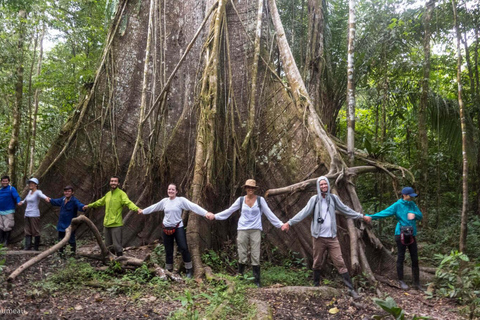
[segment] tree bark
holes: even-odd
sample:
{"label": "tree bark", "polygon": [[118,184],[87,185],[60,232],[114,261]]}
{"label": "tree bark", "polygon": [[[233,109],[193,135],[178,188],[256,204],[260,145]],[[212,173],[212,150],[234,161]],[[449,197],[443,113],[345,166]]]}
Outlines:
{"label": "tree bark", "polygon": [[17,185],[19,181],[17,177],[17,160],[16,162],[19,136],[21,121],[21,117],[23,101],[23,91],[24,63],[24,46],[25,20],[27,17],[26,11],[20,10],[18,14],[19,23],[17,32],[18,36],[17,44],[18,54],[18,58],[15,81],[15,103],[12,112],[12,132],[8,147],[8,167],[9,175],[13,185]]}
{"label": "tree bark", "polygon": [[[34,94],[34,102],[33,100],[34,108],[31,116],[32,118],[31,132],[30,147],[29,157],[28,176],[30,176],[33,174],[35,161],[35,147],[36,141],[37,123],[37,119],[39,103],[39,96],[41,91],[40,88],[36,88]],[[43,24],[39,44],[39,54],[37,67],[36,71],[37,77],[41,73],[43,58],[43,42],[46,28]]]}
{"label": "tree bark", "polygon": [[457,43],[457,70],[458,100],[460,115],[462,135],[462,161],[463,165],[462,176],[462,189],[463,193],[462,198],[461,223],[460,231],[459,248],[459,252],[465,252],[466,247],[467,229],[468,215],[467,217],[468,201],[468,164],[467,151],[466,122],[464,106],[462,96],[461,66],[462,66],[461,43],[461,34],[458,25],[458,21],[456,1],[452,0],[452,4]]}
{"label": "tree bark", "polygon": [[348,63],[347,68],[347,99],[348,103],[347,122],[347,144],[349,165],[353,167],[355,159],[354,155],[355,129],[355,89],[354,66],[355,40],[355,0],[349,0],[349,15],[348,38],[348,55],[347,59]]}
{"label": "tree bark", "polygon": [[418,188],[423,195],[419,198],[419,205],[423,215],[422,223],[424,227],[428,227],[428,210],[426,198],[427,197],[428,175],[428,144],[427,127],[426,120],[429,90],[430,72],[430,43],[431,33],[430,28],[431,20],[435,4],[435,0],[427,0],[426,4],[425,13],[423,17],[424,31],[424,39],[423,46],[424,50],[423,75],[421,85],[421,93],[420,102],[418,110],[418,132],[419,160],[420,176]]}

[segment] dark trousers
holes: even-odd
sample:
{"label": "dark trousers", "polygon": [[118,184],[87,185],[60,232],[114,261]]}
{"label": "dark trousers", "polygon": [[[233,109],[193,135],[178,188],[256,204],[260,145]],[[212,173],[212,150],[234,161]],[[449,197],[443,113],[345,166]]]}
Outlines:
{"label": "dark trousers", "polygon": [[[70,237],[69,241],[68,241],[70,245],[72,245],[76,244],[75,236],[75,232],[72,232]],[[62,241],[66,234],[66,232],[64,232],[58,231],[58,241]]]}
{"label": "dark trousers", "polygon": [[173,265],[174,241],[176,241],[178,248],[182,255],[184,263],[191,262],[191,256],[187,244],[186,233],[184,227],[179,227],[173,235],[166,235],[162,230],[164,244],[166,253],[166,265]]}
{"label": "dark trousers", "polygon": [[395,239],[397,246],[398,251],[397,260],[397,274],[399,280],[403,280],[404,274],[403,267],[407,246],[410,253],[412,264],[412,272],[414,283],[419,283],[419,272],[418,253],[417,242],[415,236],[413,244],[407,245],[402,244],[400,235],[395,235]]}

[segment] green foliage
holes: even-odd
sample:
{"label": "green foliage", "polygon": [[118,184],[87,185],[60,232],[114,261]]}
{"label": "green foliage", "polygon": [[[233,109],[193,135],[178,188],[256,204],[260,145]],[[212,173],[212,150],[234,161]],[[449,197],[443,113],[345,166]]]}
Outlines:
{"label": "green foliage", "polygon": [[455,298],[460,303],[468,306],[470,311],[470,316],[475,318],[480,316],[480,263],[471,263],[467,255],[457,251],[453,251],[448,255],[436,255],[437,258],[440,262],[435,275],[435,285],[437,289],[437,294],[444,297]]}
{"label": "green foliage", "polygon": [[4,244],[0,244],[0,271],[2,271],[4,267],[6,259],[2,258],[5,254],[7,250],[7,248],[2,245]]}
{"label": "green foliage", "polygon": [[285,266],[269,266],[262,269],[262,283],[267,286],[280,283],[287,286],[307,286],[311,285],[311,281],[312,275],[311,270],[307,269],[306,267],[302,268],[292,268]]}
{"label": "green foliage", "polygon": [[227,273],[227,270],[232,270],[236,269],[238,262],[236,258],[236,251],[237,253],[236,245],[232,241],[228,241],[224,243],[224,249],[217,252],[213,250],[209,250],[202,255],[202,261],[207,265],[212,268],[213,272]]}
{"label": "green foliage", "polygon": [[[394,299],[390,297],[388,297],[384,300],[373,298],[374,302],[378,305],[385,311],[390,315],[386,316],[383,316],[375,315],[371,318],[376,319],[383,319],[392,316],[397,320],[402,320],[406,319],[405,313],[403,309],[397,306],[397,305]],[[428,317],[417,317],[415,314],[412,318],[412,320],[425,319],[431,319]]]}

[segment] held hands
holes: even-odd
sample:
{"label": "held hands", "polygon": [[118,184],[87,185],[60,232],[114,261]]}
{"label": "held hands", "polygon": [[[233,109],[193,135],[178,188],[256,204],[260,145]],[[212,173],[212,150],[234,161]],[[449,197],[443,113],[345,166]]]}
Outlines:
{"label": "held hands", "polygon": [[290,227],[290,224],[289,226],[288,222],[284,224],[283,224],[281,228],[282,231],[288,232]]}
{"label": "held hands", "polygon": [[208,212],[205,217],[210,220],[215,220],[215,216],[212,212]]}
{"label": "held hands", "polygon": [[143,210],[139,208],[138,210],[138,214],[143,214]]}
{"label": "held hands", "polygon": [[88,209],[88,205],[86,205],[83,207],[83,211],[86,211]]}
{"label": "held hands", "polygon": [[51,199],[52,198],[48,197],[44,200],[48,203],[50,203]]}
{"label": "held hands", "polygon": [[369,223],[372,221],[372,218],[368,216],[364,215],[363,218],[364,222]]}

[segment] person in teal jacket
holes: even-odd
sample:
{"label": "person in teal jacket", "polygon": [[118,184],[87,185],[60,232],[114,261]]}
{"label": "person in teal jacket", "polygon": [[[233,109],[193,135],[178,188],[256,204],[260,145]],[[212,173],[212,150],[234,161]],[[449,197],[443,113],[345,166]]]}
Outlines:
{"label": "person in teal jacket", "polygon": [[117,256],[123,256],[122,235],[123,218],[122,213],[123,207],[126,206],[133,211],[141,212],[141,210],[130,200],[125,192],[119,188],[119,178],[113,175],[110,179],[110,184],[111,190],[102,198],[94,202],[83,207],[83,211],[89,208],[95,208],[105,206],[104,229],[105,243],[107,247],[111,246],[113,244],[114,249]]}
{"label": "person in teal jacket", "polygon": [[[400,287],[405,290],[409,288],[403,280],[404,276],[403,265],[405,258],[406,248],[409,250],[412,262],[412,270],[414,289],[421,290],[419,275],[418,250],[416,237],[417,233],[416,221],[422,219],[423,215],[413,200],[417,195],[412,187],[406,187],[402,189],[402,199],[400,199],[389,207],[373,215],[368,215],[374,220],[394,216],[398,222],[395,231],[395,239],[398,251],[397,258],[397,273]],[[410,227],[413,229],[413,233],[411,237],[405,236],[405,233],[402,238],[402,227]]]}

